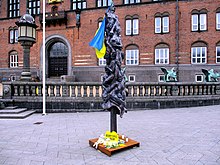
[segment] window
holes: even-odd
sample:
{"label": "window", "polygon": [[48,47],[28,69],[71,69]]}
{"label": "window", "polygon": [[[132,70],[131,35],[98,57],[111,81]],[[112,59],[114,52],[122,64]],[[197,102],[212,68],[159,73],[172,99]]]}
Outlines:
{"label": "window", "polygon": [[155,17],[155,33],[160,33],[161,34],[170,32],[169,31],[169,17],[168,16],[164,16],[162,17]]}
{"label": "window", "polygon": [[85,9],[86,7],[86,0],[71,0],[71,8],[72,10],[76,10],[77,8],[80,9]]}
{"label": "window", "polygon": [[126,50],[126,65],[138,65],[139,63],[139,51],[138,47],[134,45],[131,45],[127,47]]}
{"label": "window", "polygon": [[98,59],[99,61],[99,66],[105,66],[106,64],[106,59],[102,58]]}
{"label": "window", "polygon": [[135,82],[135,75],[129,75],[128,77],[128,81],[131,82]]}
{"label": "window", "polygon": [[12,68],[18,67],[18,53],[16,51],[12,51],[9,56],[9,67]]}
{"label": "window", "polygon": [[216,63],[220,63],[220,42],[219,45],[216,46]]}
{"label": "window", "polygon": [[139,33],[139,21],[137,17],[138,16],[134,16],[132,17],[128,16],[127,18],[126,16],[126,35],[138,35]]}
{"label": "window", "polygon": [[158,82],[165,82],[165,75],[158,75]]}
{"label": "window", "polygon": [[203,80],[203,75],[198,74],[200,75],[195,75],[195,81],[198,82],[203,82],[204,78]]}
{"label": "window", "polygon": [[155,64],[169,64],[169,50],[168,45],[164,44],[160,44],[156,46],[155,51]]}
{"label": "window", "polygon": [[198,31],[198,32],[202,31],[206,31],[207,29],[207,14],[205,12],[207,11],[202,10],[204,11],[200,11],[194,10],[192,13],[192,31]]}
{"label": "window", "polygon": [[103,7],[110,6],[112,4],[112,0],[97,0],[97,7]]}
{"label": "window", "polygon": [[19,10],[20,6],[19,2],[20,4],[20,0],[9,0],[8,3],[9,1],[8,8],[8,16],[11,17],[18,17],[20,15]]}
{"label": "window", "polygon": [[18,43],[18,29],[16,28],[10,28],[9,31],[9,43],[11,44]]}
{"label": "window", "polygon": [[27,5],[28,10],[29,8],[29,12],[31,15],[35,15],[40,14],[40,0],[28,0]]}
{"label": "window", "polygon": [[59,77],[63,75],[67,75],[68,73],[68,47],[63,43],[59,41],[54,43],[48,48],[48,54],[49,52],[48,59],[48,77]]}
{"label": "window", "polygon": [[124,4],[129,4],[140,3],[140,0],[124,0]]}
{"label": "window", "polygon": [[206,47],[192,47],[191,50],[191,60],[192,64],[202,64],[206,63],[207,49]]}
{"label": "window", "polygon": [[216,30],[220,30],[220,12],[218,13],[216,13]]}

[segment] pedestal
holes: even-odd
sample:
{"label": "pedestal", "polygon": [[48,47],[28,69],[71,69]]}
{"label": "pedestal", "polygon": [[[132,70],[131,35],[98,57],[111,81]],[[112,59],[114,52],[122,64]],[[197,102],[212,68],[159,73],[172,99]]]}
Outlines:
{"label": "pedestal", "polygon": [[117,133],[117,109],[118,108],[114,107],[112,109],[111,107],[110,118],[110,128],[111,132],[114,131]]}
{"label": "pedestal", "polygon": [[[128,137],[128,142],[125,143],[125,146],[118,147],[116,148],[105,148],[105,146],[101,144],[99,144],[98,149],[100,151],[103,153],[104,153],[109,156],[113,156],[111,155],[128,149],[130,149],[135,147],[139,147],[140,145],[140,143],[136,141],[129,138]],[[89,145],[95,149],[93,146],[94,144],[98,139],[99,138],[97,138],[89,140]],[[119,136],[120,140],[122,136]]]}

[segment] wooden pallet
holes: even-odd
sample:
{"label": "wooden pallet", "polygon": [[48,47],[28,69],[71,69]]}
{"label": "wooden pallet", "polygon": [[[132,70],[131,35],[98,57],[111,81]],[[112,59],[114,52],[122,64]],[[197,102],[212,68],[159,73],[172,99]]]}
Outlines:
{"label": "wooden pallet", "polygon": [[[117,147],[118,148],[114,148],[108,149],[110,148],[105,148],[105,146],[100,144],[99,143],[98,150],[99,150],[109,156],[110,156],[115,153],[117,153],[121,151],[135,147],[139,147],[140,145],[140,143],[129,138],[128,140],[129,141],[125,143],[125,146]],[[94,138],[96,139],[90,139],[89,141],[89,145],[94,148],[93,145],[98,139],[99,138]],[[120,135],[119,137],[121,137]]]}

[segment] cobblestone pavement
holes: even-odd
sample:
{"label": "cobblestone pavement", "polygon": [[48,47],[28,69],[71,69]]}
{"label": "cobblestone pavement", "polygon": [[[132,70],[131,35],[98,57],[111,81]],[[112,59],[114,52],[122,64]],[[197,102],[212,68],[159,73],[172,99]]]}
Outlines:
{"label": "cobblestone pavement", "polygon": [[[220,165],[220,106],[205,106],[207,107],[186,108],[138,111],[131,111],[124,115],[123,119],[118,118],[118,133],[123,134],[141,143],[140,147],[131,149],[121,152],[109,157],[93,148],[89,147],[88,140],[97,137],[109,129],[109,112],[77,113],[62,113],[50,114],[43,116],[40,114],[35,114],[26,119],[18,120],[0,120],[0,165],[106,165],[118,165],[122,164],[131,165],[213,165]],[[37,122],[44,122],[41,124],[33,124]]]}

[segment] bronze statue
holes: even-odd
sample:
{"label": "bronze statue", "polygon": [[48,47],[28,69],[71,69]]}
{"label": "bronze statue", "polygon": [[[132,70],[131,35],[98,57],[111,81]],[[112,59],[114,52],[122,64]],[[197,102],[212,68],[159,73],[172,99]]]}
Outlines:
{"label": "bronze statue", "polygon": [[168,82],[175,81],[176,83],[177,79],[176,73],[173,67],[171,70],[165,69],[167,68],[162,67],[161,69],[164,73],[165,78],[165,82]]}
{"label": "bronze statue", "polygon": [[207,69],[202,69],[203,74],[204,72],[206,82],[217,82],[219,77],[220,77],[220,74],[218,73],[214,73],[214,70],[212,69],[208,71]]}
{"label": "bronze statue", "polygon": [[124,54],[122,51],[122,47],[123,47],[121,39],[121,31],[120,24],[118,18],[118,17],[115,13],[115,7],[113,3],[108,9],[105,14],[106,22],[105,35],[106,53],[104,57],[106,60],[105,72],[106,72],[103,78],[102,86],[103,88],[103,92],[102,97],[104,102],[102,105],[103,109],[105,109],[109,111],[111,111],[115,110],[117,115],[118,114],[121,118],[123,115],[125,111],[126,113],[126,104],[125,100],[126,98],[125,81],[126,83],[125,69],[121,69],[121,65],[124,58]]}

